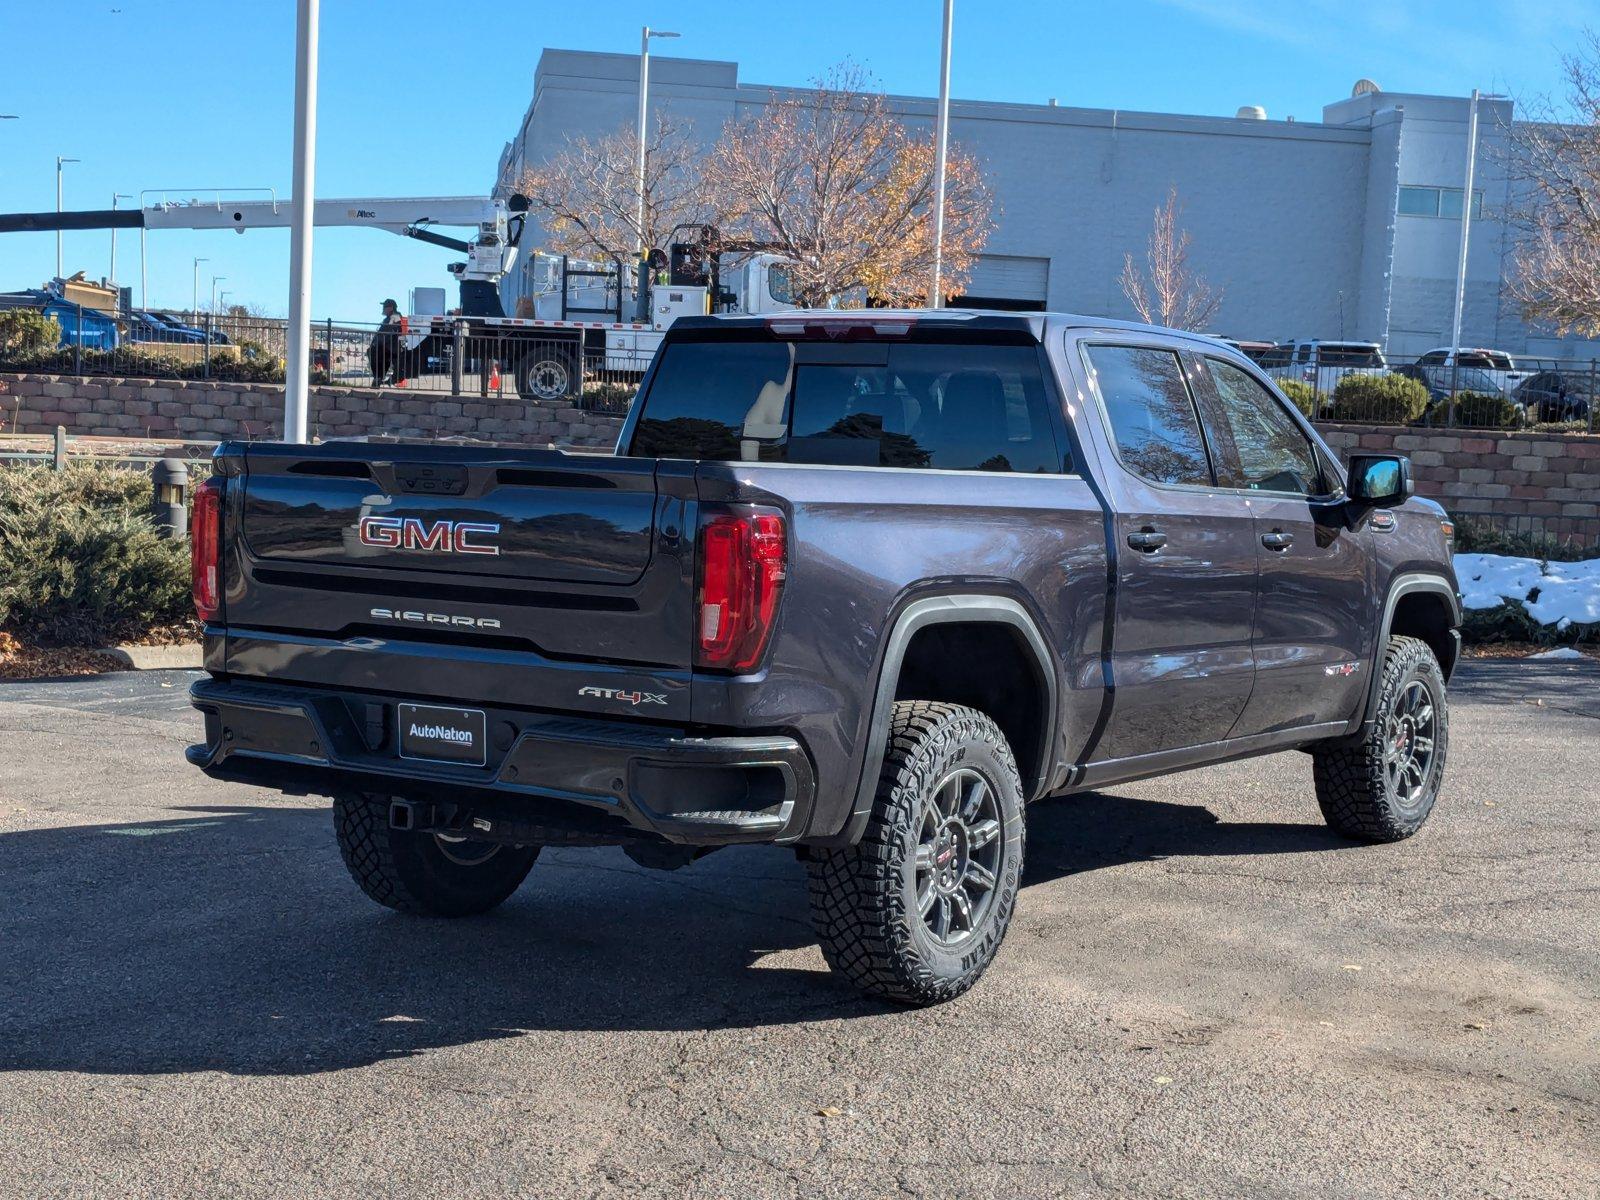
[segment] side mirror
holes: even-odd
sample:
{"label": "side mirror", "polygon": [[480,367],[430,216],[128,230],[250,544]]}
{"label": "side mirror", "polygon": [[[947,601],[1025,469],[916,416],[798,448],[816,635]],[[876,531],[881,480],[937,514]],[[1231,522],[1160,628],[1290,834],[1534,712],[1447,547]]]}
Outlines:
{"label": "side mirror", "polygon": [[1402,503],[1414,494],[1409,458],[1399,455],[1370,454],[1355,454],[1350,456],[1346,488],[1347,495],[1352,501],[1377,507],[1392,507]]}

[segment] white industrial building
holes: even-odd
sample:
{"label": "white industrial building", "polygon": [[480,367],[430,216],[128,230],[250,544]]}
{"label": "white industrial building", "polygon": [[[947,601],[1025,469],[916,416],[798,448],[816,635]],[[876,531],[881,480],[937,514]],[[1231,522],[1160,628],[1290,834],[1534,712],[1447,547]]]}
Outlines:
{"label": "white industrial building", "polygon": [[[1456,277],[1469,102],[1466,98],[1392,93],[1363,82],[1350,97],[1325,106],[1321,122],[1267,119],[1242,93],[1240,116],[1191,116],[1033,104],[951,101],[951,139],[978,158],[997,199],[997,225],[966,289],[970,300],[1129,318],[1134,315],[1116,280],[1126,254],[1144,255],[1153,212],[1176,184],[1192,240],[1191,261],[1224,296],[1214,332],[1251,339],[1337,338],[1375,341],[1400,358],[1449,342]],[[1510,100],[1480,101],[1480,138],[1462,342],[1539,357],[1572,359],[1600,354],[1600,344],[1557,339],[1526,325],[1505,283],[1512,268],[1513,231],[1505,220],[1509,186],[1499,153],[1514,115]],[[560,150],[568,137],[604,135],[636,121],[639,59],[633,55],[545,49],[536,68],[532,101],[498,165],[502,182]],[[736,63],[651,56],[649,104],[669,109],[710,145],[727,122],[792,90],[740,82]],[[932,98],[897,96],[891,105],[912,126],[932,124]],[[527,281],[512,275],[506,282],[508,312]]]}

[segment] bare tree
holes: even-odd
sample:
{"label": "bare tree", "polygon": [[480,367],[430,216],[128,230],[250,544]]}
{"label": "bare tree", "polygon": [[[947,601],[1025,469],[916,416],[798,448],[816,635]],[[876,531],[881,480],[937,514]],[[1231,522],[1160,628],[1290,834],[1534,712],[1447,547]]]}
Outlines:
{"label": "bare tree", "polygon": [[[725,129],[708,166],[708,184],[727,205],[726,235],[788,257],[797,302],[807,307],[918,302],[926,293],[933,255],[933,141],[931,136],[912,136],[893,114],[862,68],[847,62],[833,69],[808,91],[773,97],[766,106]],[[951,294],[959,293],[991,227],[991,198],[975,159],[953,146],[948,151],[942,277]]]}
{"label": "bare tree", "polygon": [[1547,99],[1528,104],[1524,120],[1515,123],[1507,134],[1507,165],[1516,190],[1511,217],[1519,229],[1511,288],[1529,319],[1550,323],[1559,335],[1600,336],[1600,38],[1590,31],[1579,51],[1563,58],[1567,108],[1561,112]]}
{"label": "bare tree", "polygon": [[[631,124],[599,139],[572,138],[561,152],[538,166],[525,170],[515,186],[530,199],[530,209],[543,226],[546,247],[556,252],[588,257],[632,258],[640,232],[637,207],[637,132]],[[688,223],[714,223],[718,214],[699,168],[706,152],[687,126],[663,111],[656,116],[646,149],[643,243],[648,248],[666,248],[674,227]]]}
{"label": "bare tree", "polygon": [[1156,209],[1146,255],[1148,275],[1137,265],[1132,254],[1127,254],[1119,280],[1122,290],[1142,320],[1147,323],[1177,329],[1196,331],[1205,329],[1216,315],[1222,300],[1223,291],[1212,289],[1200,275],[1192,271],[1188,262],[1190,235],[1178,224],[1182,209],[1177,190],[1173,185],[1164,204]]}

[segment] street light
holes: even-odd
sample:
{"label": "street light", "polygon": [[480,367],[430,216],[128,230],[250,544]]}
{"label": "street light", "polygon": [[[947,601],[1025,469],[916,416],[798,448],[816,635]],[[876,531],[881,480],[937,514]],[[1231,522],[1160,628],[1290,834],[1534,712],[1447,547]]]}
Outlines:
{"label": "street light", "polygon": [[[109,281],[114,285],[116,281],[117,234],[117,228],[114,223],[111,230],[111,248],[109,274]],[[112,199],[112,212],[116,211],[119,200],[133,198],[129,195],[114,192]]]}
{"label": "street light", "polygon": [[196,257],[193,261],[193,283],[191,313],[191,320],[196,320],[198,316],[198,288],[199,264],[203,262],[210,262],[209,258],[203,257]]}
{"label": "street light", "polygon": [[[677,38],[681,35],[677,32],[652,30],[647,26],[643,26],[641,34],[641,43],[637,129],[637,166],[636,177],[637,199],[637,225],[636,254],[642,256],[646,250],[644,242],[646,153],[649,56],[649,42],[651,38]],[[646,269],[641,263],[640,270]]]}
{"label": "street light", "polygon": [[[56,156],[56,210],[58,214],[63,211],[63,163],[77,163],[81,161],[75,158]],[[56,232],[56,278],[61,279],[63,272],[63,249],[62,232],[59,228]]]}
{"label": "street light", "polygon": [[210,310],[214,315],[217,311],[217,283],[227,278],[226,276],[214,275],[212,278],[211,291],[212,289],[211,308]]}

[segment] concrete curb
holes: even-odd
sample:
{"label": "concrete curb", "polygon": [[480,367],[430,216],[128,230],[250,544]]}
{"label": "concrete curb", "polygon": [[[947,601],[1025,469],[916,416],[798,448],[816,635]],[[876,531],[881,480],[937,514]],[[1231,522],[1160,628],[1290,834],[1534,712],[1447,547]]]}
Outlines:
{"label": "concrete curb", "polygon": [[104,648],[101,652],[116,659],[130,670],[146,670],[200,669],[202,665],[202,649],[199,642],[173,645],[136,645],[128,644]]}

